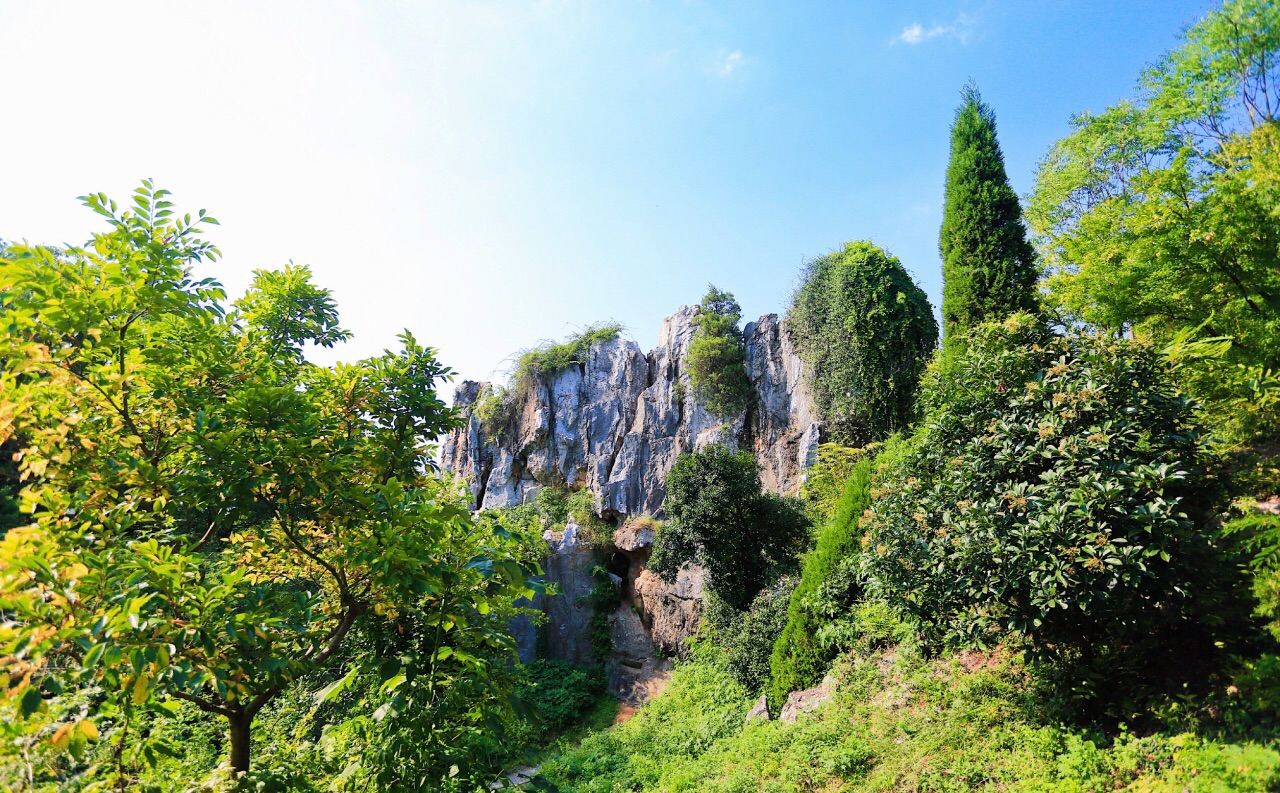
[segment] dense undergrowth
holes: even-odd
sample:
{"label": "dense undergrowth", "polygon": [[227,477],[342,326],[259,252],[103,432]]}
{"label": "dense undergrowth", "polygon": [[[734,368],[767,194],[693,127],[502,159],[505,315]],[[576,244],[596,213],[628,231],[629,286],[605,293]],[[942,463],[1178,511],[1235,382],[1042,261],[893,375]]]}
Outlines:
{"label": "dense undergrowth", "polygon": [[1268,791],[1280,786],[1280,748],[1275,741],[1275,705],[1280,689],[1275,656],[1239,670],[1234,682],[1192,713],[1171,706],[1163,728],[1138,734],[1124,730],[1108,735],[1068,726],[1046,716],[1037,679],[1017,653],[1001,648],[928,656],[912,641],[894,644],[882,612],[878,630],[867,620],[863,646],[834,665],[835,696],[821,708],[794,721],[743,721],[752,700],[711,644],[676,670],[669,690],[621,727],[589,733],[576,744],[562,746],[543,759],[543,775],[561,791],[639,791],[952,791],[987,790],[1072,791]]}

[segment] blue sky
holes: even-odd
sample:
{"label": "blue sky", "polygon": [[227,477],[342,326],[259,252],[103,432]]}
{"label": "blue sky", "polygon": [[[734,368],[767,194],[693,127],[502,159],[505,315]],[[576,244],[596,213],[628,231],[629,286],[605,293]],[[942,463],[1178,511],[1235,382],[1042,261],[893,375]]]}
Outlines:
{"label": "blue sky", "polygon": [[37,3],[0,1],[6,53],[0,72],[7,121],[0,139],[0,238],[79,243],[96,225],[73,196],[96,190],[123,195],[147,175],[173,190],[182,208],[206,207],[224,223],[212,234],[226,258],[210,271],[238,294],[256,268],[306,262],[335,294],[354,341],[315,360],[351,359],[378,352],[406,326],[466,378],[500,376],[516,350],[600,320],[617,319],[645,349],[653,345],[662,318],[680,304],[697,302],[708,281],[736,293],[748,318],[784,310],[802,263],[851,239],[869,238],[899,256],[937,305],[941,285],[937,241],[951,117],[964,81],[972,76],[995,111],[1011,177],[1020,194],[1032,189],[1035,165],[1077,111],[1102,108],[1131,93],[1139,70],[1176,44],[1178,33],[1216,4],[1202,0],[1027,1],[856,3],[549,2],[531,3]]}

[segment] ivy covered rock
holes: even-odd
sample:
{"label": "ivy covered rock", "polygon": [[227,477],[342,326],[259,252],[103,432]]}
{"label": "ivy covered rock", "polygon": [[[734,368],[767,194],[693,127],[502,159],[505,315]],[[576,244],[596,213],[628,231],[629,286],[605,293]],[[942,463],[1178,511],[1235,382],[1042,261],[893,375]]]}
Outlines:
{"label": "ivy covered rock", "polygon": [[807,267],[787,319],[797,350],[812,374],[812,394],[828,438],[844,445],[859,446],[906,428],[914,415],[915,391],[937,341],[938,329],[929,300],[896,258],[868,241],[849,242],[842,250],[812,261]]}

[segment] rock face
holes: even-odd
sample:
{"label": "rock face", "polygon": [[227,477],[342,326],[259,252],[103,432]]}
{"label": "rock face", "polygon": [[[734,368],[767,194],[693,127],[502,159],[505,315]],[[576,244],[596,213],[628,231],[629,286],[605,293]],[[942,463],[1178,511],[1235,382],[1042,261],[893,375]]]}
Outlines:
{"label": "rock face", "polygon": [[760,720],[766,721],[770,718],[767,704],[767,697],[762,694],[746,715],[744,721],[749,724],[751,721]]}
{"label": "rock face", "polygon": [[[779,317],[769,314],[745,327],[746,367],[755,396],[744,412],[726,417],[713,415],[695,398],[686,363],[699,307],[686,305],[664,320],[657,348],[645,355],[634,342],[619,338],[591,346],[584,363],[538,378],[507,406],[508,419],[490,435],[474,409],[486,386],[467,380],[456,389],[454,405],[462,409],[467,421],[444,440],[441,450],[442,468],[466,479],[476,508],[502,508],[530,502],[544,486],[590,489],[597,514],[618,526],[609,567],[622,576],[622,597],[635,606],[656,647],[671,655],[684,652],[684,639],[696,632],[702,591],[702,569],[687,565],[670,584],[644,568],[654,536],[652,524],[641,516],[662,516],[666,475],[680,454],[718,444],[755,454],[766,490],[789,494],[797,492],[819,443],[819,425],[797,354]],[[589,609],[575,605],[575,597],[591,588],[591,554],[567,529],[562,537],[551,537],[546,578],[560,584],[562,596],[546,599],[548,650],[553,657],[574,661],[589,659]]]}
{"label": "rock face", "polygon": [[791,692],[781,710],[779,720],[783,722],[795,722],[800,715],[815,710],[830,699],[834,692],[835,686],[835,680],[828,675],[819,685],[809,689]]}
{"label": "rock face", "polygon": [[686,563],[679,571],[675,582],[669,583],[647,568],[635,580],[633,598],[655,647],[669,655],[685,656],[687,650],[686,639],[696,633],[701,611],[701,598],[703,590],[703,568]]}
{"label": "rock face", "polygon": [[586,601],[596,583],[592,573],[596,564],[594,551],[579,536],[579,527],[570,522],[562,532],[547,531],[544,535],[549,549],[544,569],[547,579],[560,585],[560,595],[542,599],[541,606],[547,616],[545,631],[545,647],[547,657],[582,665],[591,662],[593,654],[590,638],[592,608]]}
{"label": "rock face", "polygon": [[[448,435],[442,445],[442,467],[467,479],[477,508],[503,507],[526,503],[545,485],[591,488],[600,516],[618,521],[628,516],[661,514],[666,474],[679,454],[718,443],[756,453],[765,487],[775,492],[794,493],[816,452],[819,426],[802,373],[802,365],[779,318],[771,314],[745,326],[746,365],[756,397],[744,413],[723,418],[711,414],[694,397],[686,365],[698,307],[684,306],[664,321],[657,348],[645,356],[634,342],[619,338],[592,346],[584,363],[541,378],[511,407],[512,418],[495,438],[487,437],[478,417],[470,416],[463,427]],[[466,380],[455,392],[455,405],[467,412],[482,392],[482,384]]]}

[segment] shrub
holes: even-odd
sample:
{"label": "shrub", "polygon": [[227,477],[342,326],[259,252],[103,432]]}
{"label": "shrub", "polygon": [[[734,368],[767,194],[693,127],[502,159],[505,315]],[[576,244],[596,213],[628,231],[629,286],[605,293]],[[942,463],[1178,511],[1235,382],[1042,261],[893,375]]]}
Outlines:
{"label": "shrub", "polygon": [[842,250],[811,262],[807,267],[787,318],[794,342],[810,372],[814,399],[830,438],[842,444],[859,446],[905,428],[914,416],[914,399],[918,381],[937,342],[937,326],[929,301],[897,259],[870,242],[849,242]]}
{"label": "shrub", "polygon": [[[779,708],[789,692],[814,685],[820,680],[834,655],[833,649],[820,645],[818,632],[823,623],[837,617],[835,610],[852,600],[849,590],[858,587],[852,576],[840,574],[850,572],[854,567],[845,563],[858,552],[858,522],[870,503],[870,486],[873,464],[871,458],[863,457],[854,466],[845,484],[833,515],[820,531],[815,548],[804,557],[800,580],[789,599],[786,622],[772,649],[770,664],[771,678],[769,698],[772,707]],[[835,587],[831,586],[836,578],[841,579]]]}
{"label": "shrub", "polygon": [[762,590],[753,600],[745,612],[736,611],[711,594],[705,600],[703,615],[703,628],[709,635],[709,640],[723,650],[726,664],[734,676],[748,692],[759,692],[770,679],[770,656],[777,638],[787,623],[787,606],[797,582],[795,578],[787,576]]}
{"label": "shrub", "polygon": [[606,662],[613,651],[612,627],[610,618],[621,602],[619,588],[604,567],[597,565],[592,570],[593,585],[589,593],[581,598],[580,602],[593,608],[589,636],[594,658],[601,663]]}
{"label": "shrub", "polygon": [[695,395],[715,415],[731,415],[744,411],[751,397],[752,389],[745,367],[745,343],[738,326],[742,311],[732,295],[710,284],[701,304],[701,311],[694,319],[696,330],[688,352],[688,369]]}
{"label": "shrub", "polygon": [[1268,631],[1280,641],[1280,515],[1253,512],[1230,521],[1225,527],[1227,534],[1235,540],[1244,554],[1253,577],[1253,593],[1256,600],[1255,614],[1266,621]]}
{"label": "shrub", "polygon": [[858,463],[868,454],[880,447],[878,443],[859,448],[843,446],[836,443],[823,443],[818,446],[816,462],[807,469],[801,491],[801,497],[805,503],[807,512],[818,525],[824,526],[833,515],[842,499],[848,481]]}
{"label": "shrub", "polygon": [[1162,659],[1189,671],[1215,625],[1232,575],[1220,563],[1211,522],[1223,499],[1192,403],[1178,393],[1163,357],[1145,344],[1094,335],[1053,335],[1029,315],[1019,314],[974,332],[969,349],[931,373],[923,398],[928,413],[903,460],[882,482],[869,519],[867,566],[874,588],[918,620],[930,644],[986,644],[1010,635],[1026,640],[1033,651],[1057,659],[1141,658],[1141,647],[1149,651],[1148,670]]}
{"label": "shrub", "polygon": [[470,411],[479,421],[483,436],[491,439],[499,436],[513,418],[514,402],[512,392],[507,388],[486,383],[482,387]]}
{"label": "shrub", "polygon": [[527,393],[538,377],[550,375],[572,366],[585,364],[591,346],[616,339],[624,327],[616,323],[602,323],[589,326],[560,343],[547,342],[525,352],[518,358],[513,374],[513,380],[516,391],[521,394]]}
{"label": "shrub", "polygon": [[540,489],[532,502],[497,510],[500,522],[520,534],[536,540],[538,551],[537,558],[541,558],[546,546],[540,537],[545,530],[561,531],[571,519],[580,527],[582,539],[590,545],[598,546],[609,541],[611,537],[612,527],[595,513],[593,495],[589,489],[568,490],[560,487],[548,486]]}
{"label": "shrub", "polygon": [[664,508],[669,518],[655,539],[648,567],[670,581],[685,562],[695,562],[706,568],[707,586],[734,609],[743,610],[766,584],[775,579],[792,560],[810,525],[805,515],[789,500],[762,492],[755,459],[748,454],[733,452],[722,446],[711,446],[704,450],[679,456],[667,477]]}
{"label": "shrub", "polygon": [[523,666],[524,676],[518,694],[535,716],[535,724],[544,738],[549,734],[557,734],[579,722],[592,708],[596,700],[605,690],[605,678],[599,669],[584,669],[562,661],[539,659]]}

